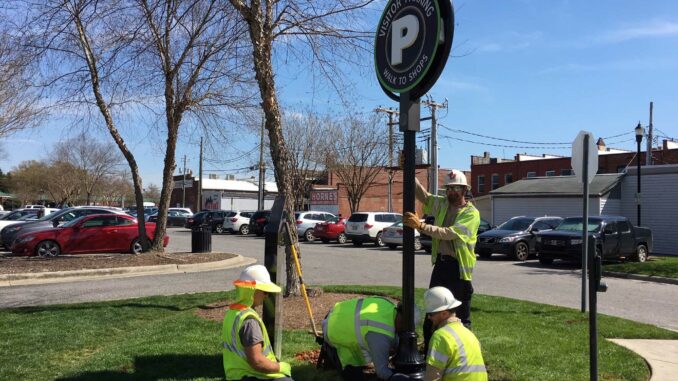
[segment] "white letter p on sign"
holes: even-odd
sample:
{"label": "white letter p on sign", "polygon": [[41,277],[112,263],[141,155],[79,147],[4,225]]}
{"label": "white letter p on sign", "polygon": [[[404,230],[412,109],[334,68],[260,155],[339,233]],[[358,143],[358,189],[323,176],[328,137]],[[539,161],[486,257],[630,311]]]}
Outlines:
{"label": "white letter p on sign", "polygon": [[417,18],[413,15],[407,15],[392,22],[391,46],[391,65],[397,65],[402,63],[402,53],[404,49],[413,45],[419,33],[419,23]]}

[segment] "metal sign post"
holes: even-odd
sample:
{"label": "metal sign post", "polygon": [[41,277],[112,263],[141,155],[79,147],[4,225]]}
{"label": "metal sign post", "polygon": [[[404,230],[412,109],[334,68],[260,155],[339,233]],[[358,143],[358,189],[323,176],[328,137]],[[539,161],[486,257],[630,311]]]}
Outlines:
{"label": "metal sign post", "polygon": [[[285,267],[284,240],[280,238],[284,228],[285,217],[284,212],[285,197],[279,196],[275,200],[271,212],[270,218],[264,229],[265,239],[265,243],[264,264],[271,276],[271,281],[277,284],[281,284],[285,277]],[[268,332],[274,352],[277,358],[281,358],[283,322],[283,312],[282,293],[268,293],[264,301],[262,319]]]}
{"label": "metal sign post", "polygon": [[[441,74],[451,50],[454,26],[454,14],[450,0],[432,0],[424,2],[389,0],[386,5],[378,24],[375,36],[375,69],[380,85],[388,97],[400,103],[400,131],[404,132],[403,212],[415,212],[415,166],[416,134],[420,125],[420,106],[419,99],[430,89]],[[406,374],[415,379],[423,379],[425,366],[422,356],[417,352],[417,336],[414,326],[414,230],[405,226],[403,238],[402,298],[403,306],[403,330],[400,334],[399,347],[394,361],[397,372]]]}

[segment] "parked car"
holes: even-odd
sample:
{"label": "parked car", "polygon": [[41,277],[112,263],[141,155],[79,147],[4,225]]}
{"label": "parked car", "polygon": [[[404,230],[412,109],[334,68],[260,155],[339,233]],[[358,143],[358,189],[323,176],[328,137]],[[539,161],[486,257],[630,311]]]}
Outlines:
{"label": "parked car", "polygon": [[[58,227],[21,234],[16,239],[12,247],[12,253],[16,255],[31,256],[53,257],[63,254],[114,252],[112,253],[129,252],[137,254],[143,250],[138,235],[138,228],[137,221],[134,217],[124,214],[96,214],[83,216],[72,220]],[[145,223],[148,240],[152,240],[155,234],[155,223]],[[167,246],[170,238],[165,234],[163,241],[163,246]]]}
{"label": "parked car", "polygon": [[317,211],[307,211],[303,212],[297,212],[294,214],[296,223],[296,227],[298,236],[309,242],[315,241],[314,230],[316,224],[331,220],[337,217],[335,215],[327,212]]}
{"label": "parked car", "polygon": [[269,210],[262,210],[260,211],[256,211],[250,218],[249,229],[250,233],[254,233],[258,236],[264,235],[264,228],[270,219],[271,211]]}
{"label": "parked car", "polygon": [[35,208],[36,209],[20,209],[12,211],[5,215],[0,218],[0,229],[4,228],[3,227],[11,225],[21,221],[30,219],[37,218],[39,209]]}
{"label": "parked car", "polygon": [[248,235],[250,232],[250,218],[254,213],[254,211],[233,211],[233,214],[226,219],[224,223],[224,230],[233,233],[238,233],[242,235]]}
{"label": "parked car", "polygon": [[553,229],[560,224],[563,218],[553,216],[537,217],[520,216],[511,218],[500,225],[496,228],[478,235],[475,251],[481,258],[489,258],[494,254],[502,254],[511,256],[520,261],[525,261],[532,255],[536,254],[535,246],[536,240],[536,233]]}
{"label": "parked car", "polygon": [[235,212],[223,210],[204,210],[195,214],[191,217],[187,217],[185,227],[190,229],[191,228],[199,226],[210,226],[212,231],[218,234],[224,233],[224,223],[227,217],[234,215]]}
{"label": "parked car", "polygon": [[19,234],[23,234],[29,232],[53,228],[83,216],[95,214],[110,214],[127,215],[123,211],[116,209],[104,207],[70,207],[49,214],[37,220],[19,222],[5,227],[0,230],[0,243],[6,248],[10,248],[15,239]]}
{"label": "parked car", "polygon": [[342,244],[346,243],[348,239],[345,233],[345,228],[346,218],[335,217],[327,221],[319,223],[315,225],[313,235],[318,238],[324,243],[328,243],[332,240],[336,240],[338,243]]}
{"label": "parked car", "polygon": [[[404,232],[403,225],[402,221],[401,221],[383,229],[382,240],[387,247],[394,250],[399,246],[403,246],[403,236]],[[422,248],[420,238],[420,234],[415,228],[414,233],[414,250],[421,250]]]}
{"label": "parked car", "polygon": [[[596,252],[604,259],[617,258],[622,257],[640,262],[645,262],[652,251],[652,233],[650,229],[642,227],[634,227],[627,218],[619,216],[589,216],[587,229],[590,239],[595,241]],[[560,225],[551,231],[537,233],[536,239],[539,262],[543,264],[551,264],[554,259],[563,259],[581,262],[583,221],[583,217],[571,217],[563,220]]]}
{"label": "parked car", "polygon": [[[180,208],[169,208],[167,218],[167,226],[177,226],[181,227],[185,226],[188,217],[192,216],[192,213],[189,213],[186,209]],[[156,212],[148,217],[147,221],[157,223],[158,219],[158,212]]]}
{"label": "parked car", "polygon": [[365,242],[372,242],[377,246],[382,247],[385,245],[382,239],[382,233],[383,229],[397,222],[402,221],[402,215],[397,213],[379,212],[355,212],[348,219],[345,230],[347,237],[352,240],[353,246],[360,246]]}
{"label": "parked car", "polygon": [[[420,239],[423,248],[426,252],[430,254],[432,250],[432,242],[431,237],[425,234],[421,234]],[[481,218],[477,233],[480,234],[492,229],[493,228],[489,222]],[[426,224],[434,224],[435,216],[428,216],[424,219]]]}

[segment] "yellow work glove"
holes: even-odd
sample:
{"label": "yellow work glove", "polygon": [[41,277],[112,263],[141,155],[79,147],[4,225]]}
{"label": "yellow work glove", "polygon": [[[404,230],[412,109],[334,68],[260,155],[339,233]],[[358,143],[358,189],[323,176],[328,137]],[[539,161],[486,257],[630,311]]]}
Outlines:
{"label": "yellow work glove", "polygon": [[423,225],[420,221],[420,219],[416,213],[408,212],[407,211],[404,215],[403,220],[403,224],[406,226],[410,227],[410,228],[419,230],[421,229],[421,225]]}
{"label": "yellow work glove", "polygon": [[289,363],[285,362],[279,362],[279,368],[280,366],[279,373],[281,373],[288,377],[291,377],[291,366]]}

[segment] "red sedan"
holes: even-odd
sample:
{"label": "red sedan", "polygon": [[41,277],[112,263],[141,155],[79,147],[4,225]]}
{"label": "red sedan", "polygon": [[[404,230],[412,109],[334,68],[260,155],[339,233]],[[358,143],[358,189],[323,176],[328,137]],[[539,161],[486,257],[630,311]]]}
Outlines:
{"label": "red sedan", "polygon": [[[17,237],[12,248],[12,253],[16,255],[52,257],[62,254],[112,252],[116,253],[125,252],[140,253],[142,249],[138,234],[137,220],[133,216],[114,214],[90,215],[75,219],[59,227],[27,233]],[[154,235],[156,223],[146,222],[146,234],[151,240]],[[164,236],[163,246],[168,246],[169,236]]]}
{"label": "red sedan", "polygon": [[327,243],[332,240],[337,240],[339,244],[343,244],[347,242],[347,238],[345,234],[345,224],[346,218],[334,218],[325,222],[316,224],[314,228],[314,236],[320,239],[323,243]]}

